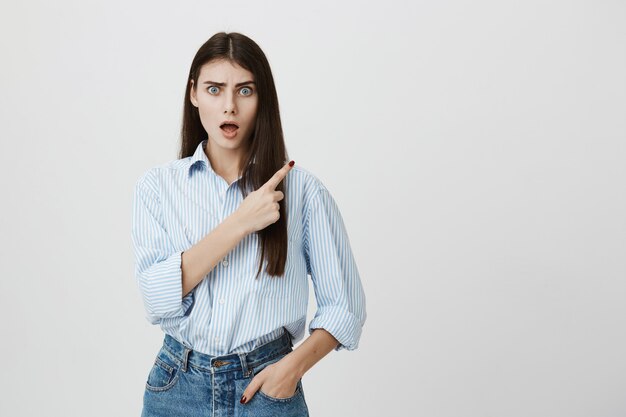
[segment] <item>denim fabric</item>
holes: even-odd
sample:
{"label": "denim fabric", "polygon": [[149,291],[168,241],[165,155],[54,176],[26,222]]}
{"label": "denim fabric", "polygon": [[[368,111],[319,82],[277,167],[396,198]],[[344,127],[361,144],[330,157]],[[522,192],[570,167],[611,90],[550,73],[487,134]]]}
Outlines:
{"label": "denim fabric", "polygon": [[143,400],[142,417],[166,416],[171,417],[181,416],[192,417],[200,416],[213,417],[243,417],[247,416],[264,417],[288,416],[299,417],[308,417],[309,413],[300,379],[292,396],[285,398],[275,398],[263,393],[260,388],[246,404],[241,404],[240,399],[252,378],[270,364],[277,362],[293,350],[290,336],[286,331],[281,337],[266,343],[248,353],[237,353],[221,356],[212,356],[193,350],[167,334],[147,378]]}

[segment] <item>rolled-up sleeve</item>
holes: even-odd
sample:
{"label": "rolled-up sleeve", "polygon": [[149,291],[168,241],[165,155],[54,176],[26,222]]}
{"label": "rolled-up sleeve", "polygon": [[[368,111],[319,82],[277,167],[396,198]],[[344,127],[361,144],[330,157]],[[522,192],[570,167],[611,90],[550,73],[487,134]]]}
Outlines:
{"label": "rolled-up sleeve", "polygon": [[183,316],[193,302],[193,291],[182,298],[182,273],[181,264],[183,251],[175,251],[164,226],[158,195],[154,189],[154,182],[147,174],[140,177],[135,186],[132,215],[132,230],[131,234],[135,257],[135,276],[143,301],[146,313],[146,319],[152,324],[160,323],[161,319],[174,317]]}
{"label": "rolled-up sleeve", "polygon": [[308,326],[309,335],[316,328],[323,328],[334,336],[340,343],[334,350],[355,350],[358,346],[366,316],[366,299],[345,226],[337,204],[327,189],[322,184],[312,198],[305,215],[303,243],[308,272],[311,276],[317,303],[317,311]]}

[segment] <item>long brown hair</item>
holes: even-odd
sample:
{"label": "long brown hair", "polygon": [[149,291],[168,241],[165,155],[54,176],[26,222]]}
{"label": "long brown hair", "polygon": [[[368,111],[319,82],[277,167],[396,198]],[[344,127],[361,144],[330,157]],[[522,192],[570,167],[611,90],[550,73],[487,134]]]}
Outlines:
{"label": "long brown hair", "polygon": [[[179,158],[184,158],[193,155],[197,146],[209,136],[200,122],[199,111],[190,101],[190,88],[197,88],[200,70],[203,65],[214,60],[226,60],[235,63],[253,74],[258,94],[258,102],[255,129],[247,144],[247,151],[243,158],[241,177],[238,185],[244,199],[251,190],[256,190],[271,178],[289,160],[284,141],[276,89],[269,63],[264,53],[254,41],[241,33],[233,32],[219,32],[208,39],[198,50],[192,62],[185,91]],[[288,250],[286,193],[283,180],[275,189],[284,193],[285,197],[280,201],[279,220],[256,232],[260,241],[259,266],[257,272],[257,279],[263,265],[263,259],[267,260],[266,272],[271,276],[283,276]]]}

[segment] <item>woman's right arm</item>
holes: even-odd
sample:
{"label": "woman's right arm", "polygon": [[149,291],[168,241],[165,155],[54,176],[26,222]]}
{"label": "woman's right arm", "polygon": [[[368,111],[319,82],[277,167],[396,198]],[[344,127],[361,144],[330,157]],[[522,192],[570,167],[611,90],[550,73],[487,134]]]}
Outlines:
{"label": "woman's right arm", "polygon": [[288,165],[276,173],[266,184],[247,196],[236,211],[228,217],[207,235],[186,251],[176,249],[164,225],[157,181],[152,170],[148,171],[137,181],[134,192],[131,234],[135,257],[135,276],[143,301],[147,320],[152,324],[157,324],[163,319],[183,316],[188,310],[193,300],[190,293],[215,266],[227,254],[248,234],[257,231],[278,220],[279,216],[279,205],[277,201],[283,198],[283,193],[274,189],[288,171]]}
{"label": "woman's right arm", "polygon": [[227,255],[242,239],[250,233],[260,230],[273,223],[279,219],[279,201],[284,198],[284,193],[274,190],[292,168],[295,162],[291,161],[279,170],[259,189],[248,194],[236,211],[227,218],[202,239],[189,249],[182,253],[181,267],[182,271],[182,297],[186,296],[216,266],[220,259]]}
{"label": "woman's right arm", "polygon": [[216,265],[224,257],[244,238],[247,236],[248,232],[241,220],[238,212],[234,212],[197,243],[182,253],[182,260],[181,264],[182,272],[182,298],[192,291]]}

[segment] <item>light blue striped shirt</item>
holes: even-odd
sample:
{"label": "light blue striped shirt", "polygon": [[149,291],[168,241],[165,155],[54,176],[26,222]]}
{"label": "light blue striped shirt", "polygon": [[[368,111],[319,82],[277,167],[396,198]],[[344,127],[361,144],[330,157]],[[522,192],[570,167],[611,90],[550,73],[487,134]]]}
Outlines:
{"label": "light blue striped shirt", "polygon": [[340,210],[328,190],[317,177],[296,164],[283,180],[288,211],[288,254],[283,277],[271,277],[264,272],[267,264],[265,260],[259,278],[255,279],[258,263],[258,237],[256,233],[248,234],[218,263],[190,293],[182,297],[181,255],[235,211],[243,200],[237,180],[230,184],[213,170],[204,150],[206,140],[200,143],[192,156],[174,160],[147,170],[135,183],[132,217],[132,240],[135,256],[135,275],[148,321],[152,324],[159,324],[163,331],[197,351],[216,356],[250,351],[288,331],[294,344],[304,337],[309,292],[308,275],[312,281],[318,309],[308,326],[309,335],[316,328],[324,328],[341,343],[334,350],[353,350],[357,348],[366,316],[366,299]]}

